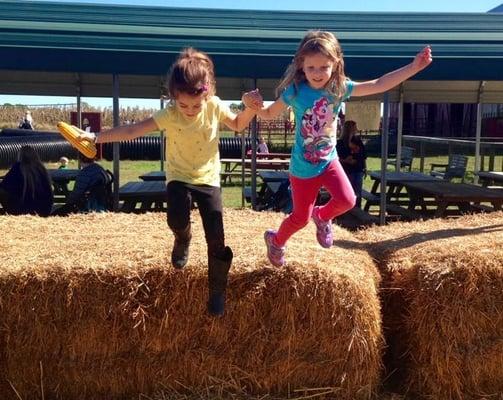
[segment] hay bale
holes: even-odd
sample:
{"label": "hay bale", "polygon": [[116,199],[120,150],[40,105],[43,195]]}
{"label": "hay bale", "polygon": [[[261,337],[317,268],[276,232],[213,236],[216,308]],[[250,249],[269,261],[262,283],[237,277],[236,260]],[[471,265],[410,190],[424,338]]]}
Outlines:
{"label": "hay bale", "polygon": [[390,349],[386,363],[389,371],[400,384],[402,392],[426,398],[443,399],[468,399],[503,398],[503,212],[488,214],[470,215],[454,220],[433,220],[411,223],[396,223],[359,232],[357,236],[366,242],[372,254],[379,263],[383,274],[383,321],[387,343]]}
{"label": "hay bale", "polygon": [[[262,235],[265,228],[279,225],[282,215],[245,211],[225,210],[226,237],[235,254],[228,293],[228,304],[224,318],[215,319],[206,315],[207,282],[206,247],[199,215],[193,214],[194,234],[188,267],[182,272],[175,271],[168,265],[173,238],[167,227],[164,214],[129,215],[125,214],[99,214],[43,219],[35,217],[0,217],[0,230],[5,233],[0,249],[2,256],[0,267],[0,392],[7,398],[41,398],[125,398],[164,393],[173,398],[195,395],[200,398],[242,395],[265,395],[298,397],[324,394],[341,399],[370,398],[375,392],[380,379],[381,345],[380,307],[377,292],[379,277],[371,258],[361,250],[321,249],[317,243],[313,224],[295,236],[288,249],[289,264],[283,269],[270,268],[266,258]],[[335,228],[337,237],[351,239],[351,233]]]}

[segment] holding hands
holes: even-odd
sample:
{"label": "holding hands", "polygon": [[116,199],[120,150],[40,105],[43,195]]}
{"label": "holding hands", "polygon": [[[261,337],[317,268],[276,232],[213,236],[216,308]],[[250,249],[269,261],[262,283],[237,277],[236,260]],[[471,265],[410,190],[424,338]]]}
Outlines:
{"label": "holding hands", "polygon": [[263,108],[263,99],[259,91],[259,89],[255,89],[251,91],[244,93],[242,97],[242,101],[245,106],[253,110],[253,111],[257,111]]}

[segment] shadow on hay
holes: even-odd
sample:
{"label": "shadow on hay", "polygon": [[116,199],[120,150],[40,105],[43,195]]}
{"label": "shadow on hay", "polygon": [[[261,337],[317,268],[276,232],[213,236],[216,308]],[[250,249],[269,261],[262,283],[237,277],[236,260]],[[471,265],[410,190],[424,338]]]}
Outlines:
{"label": "shadow on hay", "polygon": [[394,251],[410,247],[429,241],[448,238],[467,236],[503,231],[503,224],[485,226],[476,228],[456,229],[442,229],[424,233],[415,233],[407,235],[397,239],[384,240],[378,243],[378,245],[366,243],[350,240],[334,240],[333,245],[341,248],[354,250],[358,249],[366,251],[380,264],[386,260],[386,254],[381,253],[383,248],[390,249]]}
{"label": "shadow on hay", "polygon": [[407,311],[404,307],[407,301],[403,292],[394,287],[393,271],[387,268],[389,258],[394,252],[424,243],[441,239],[478,235],[503,231],[503,224],[492,225],[473,228],[440,229],[429,232],[408,234],[401,237],[381,241],[377,243],[371,243],[352,240],[334,240],[334,246],[350,250],[359,249],[367,252],[376,262],[379,271],[382,277],[379,290],[379,296],[383,313],[382,312],[383,333],[386,346],[384,350],[383,359],[384,370],[382,384],[385,391],[402,392],[405,379],[406,381],[408,355],[404,345],[408,340],[401,329],[397,329],[400,325]]}

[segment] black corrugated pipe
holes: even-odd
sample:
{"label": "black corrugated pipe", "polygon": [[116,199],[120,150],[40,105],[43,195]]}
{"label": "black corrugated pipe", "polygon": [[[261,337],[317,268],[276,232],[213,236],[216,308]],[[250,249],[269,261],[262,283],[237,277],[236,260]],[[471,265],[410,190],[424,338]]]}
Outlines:
{"label": "black corrugated pipe", "polygon": [[[160,137],[154,136],[147,136],[128,141],[120,142],[120,149],[121,159],[138,160],[160,160]],[[220,139],[219,144],[220,158],[241,158],[241,139],[237,137],[225,137]],[[112,160],[112,143],[105,143],[103,146],[103,157],[107,160]],[[246,138],[246,151],[251,150],[251,138]]]}
{"label": "black corrugated pipe", "polygon": [[0,134],[0,168],[4,169],[9,168],[13,163],[17,161],[18,154],[22,146],[29,145],[33,147],[43,162],[57,162],[63,156],[73,159],[77,158],[78,152],[63,138],[58,133],[57,136],[47,135],[29,135],[24,137],[20,136],[15,136],[5,137]]}

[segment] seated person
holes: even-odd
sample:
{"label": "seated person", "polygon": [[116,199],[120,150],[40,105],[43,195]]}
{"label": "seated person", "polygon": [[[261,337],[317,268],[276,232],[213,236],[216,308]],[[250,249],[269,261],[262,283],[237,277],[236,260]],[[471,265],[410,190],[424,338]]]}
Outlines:
{"label": "seated person", "polygon": [[76,178],[74,188],[68,197],[66,204],[54,211],[52,215],[65,215],[77,212],[102,212],[110,209],[111,197],[111,184],[113,180],[112,175],[92,159],[88,158],[79,153],[79,157],[82,168]]}
{"label": "seated person", "polygon": [[347,120],[343,125],[341,138],[337,142],[337,153],[340,161],[348,177],[357,198],[356,203],[356,207],[361,207],[361,202],[363,182],[366,171],[366,154],[365,147],[359,135],[357,135],[358,131],[357,126],[355,121]]}
{"label": "seated person", "polygon": [[[269,152],[269,150],[266,141],[263,137],[261,137],[257,140],[259,140],[259,144],[258,142],[256,153],[259,154],[268,154]],[[246,153],[247,157],[251,157],[252,153],[253,153],[252,149],[249,149]]]}
{"label": "seated person", "polygon": [[18,161],[14,164],[0,183],[0,198],[6,213],[11,215],[34,214],[42,216],[46,216],[50,215],[53,203],[53,194],[51,180],[46,169],[40,160],[39,156],[31,146],[22,146],[18,157]]}
{"label": "seated person", "polygon": [[59,163],[60,164],[58,168],[59,169],[67,169],[68,167],[69,160],[68,158],[63,156],[63,157],[60,158]]}
{"label": "seated person", "polygon": [[259,146],[258,144],[257,151],[258,153],[262,153],[264,154],[269,153],[268,147],[265,138],[261,137],[260,137],[259,142]]}
{"label": "seated person", "polygon": [[82,130],[86,131],[87,132],[91,132],[91,127],[88,118],[84,118],[82,122]]}

